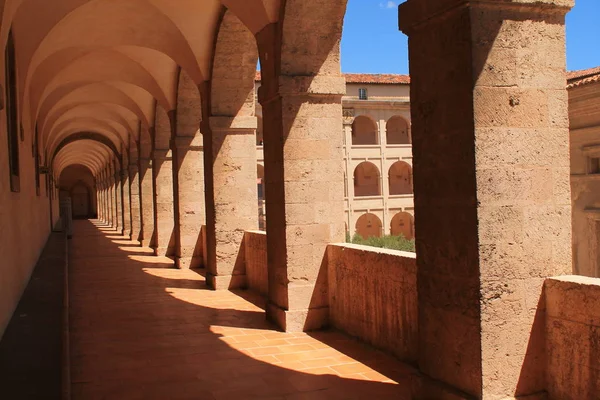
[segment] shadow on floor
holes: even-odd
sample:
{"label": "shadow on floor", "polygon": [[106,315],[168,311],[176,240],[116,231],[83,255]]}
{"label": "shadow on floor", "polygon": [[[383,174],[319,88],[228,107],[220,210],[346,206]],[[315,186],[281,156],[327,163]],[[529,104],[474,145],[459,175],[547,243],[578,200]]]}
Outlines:
{"label": "shadow on floor", "polygon": [[266,320],[261,307],[264,300],[246,291],[216,292],[208,290],[201,275],[192,271],[173,269],[171,259],[157,257],[123,238],[108,239],[117,236],[107,228],[89,221],[75,221],[70,251],[70,295],[72,398],[89,400],[98,399],[197,399],[286,399],[290,400],[385,399],[410,399],[411,370],[391,357],[353,340],[338,332],[317,332],[309,335],[278,332]]}

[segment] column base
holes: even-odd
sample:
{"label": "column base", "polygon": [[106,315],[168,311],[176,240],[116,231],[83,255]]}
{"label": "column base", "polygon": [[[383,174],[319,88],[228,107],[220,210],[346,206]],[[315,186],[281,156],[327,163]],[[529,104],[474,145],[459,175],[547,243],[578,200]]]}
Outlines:
{"label": "column base", "polygon": [[247,275],[225,275],[217,276],[207,272],[206,277],[206,285],[210,288],[217,291],[222,290],[226,290],[246,288],[247,286]]}
{"label": "column base", "polygon": [[123,236],[129,239],[130,241],[131,239],[131,232],[127,230],[123,230],[122,235]]}
{"label": "column base", "polygon": [[329,307],[316,308],[304,310],[292,310],[294,311],[285,310],[277,305],[268,301],[266,308],[266,315],[268,320],[274,323],[281,329],[286,332],[303,332],[319,330],[328,326],[329,318]]}
{"label": "column base", "polygon": [[203,268],[203,259],[200,255],[200,257],[175,257],[175,259],[176,267],[180,269],[199,269]]}

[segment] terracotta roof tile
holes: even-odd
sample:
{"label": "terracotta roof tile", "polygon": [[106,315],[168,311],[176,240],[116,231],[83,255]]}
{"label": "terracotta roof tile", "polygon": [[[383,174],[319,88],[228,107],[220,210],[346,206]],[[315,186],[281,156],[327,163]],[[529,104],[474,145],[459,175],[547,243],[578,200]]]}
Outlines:
{"label": "terracotta roof tile", "polygon": [[[346,79],[346,83],[357,84],[399,84],[406,85],[410,84],[410,78],[408,75],[390,74],[350,74],[346,73],[348,74],[343,74]],[[261,72],[257,70],[255,79],[257,82],[261,82]]]}
{"label": "terracotta roof tile", "polygon": [[594,67],[596,68],[584,69],[586,70],[572,71],[567,73],[567,87],[571,88],[587,84],[596,82],[600,82],[600,67]]}

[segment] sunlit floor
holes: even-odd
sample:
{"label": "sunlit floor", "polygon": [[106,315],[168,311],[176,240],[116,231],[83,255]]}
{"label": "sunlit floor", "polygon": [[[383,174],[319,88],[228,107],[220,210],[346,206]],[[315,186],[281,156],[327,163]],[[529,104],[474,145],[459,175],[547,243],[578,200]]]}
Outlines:
{"label": "sunlit floor", "polygon": [[246,292],[214,292],[206,289],[203,277],[194,271],[172,269],[172,260],[151,256],[151,250],[137,247],[97,221],[75,221],[70,251],[70,303],[72,399],[162,399],[316,399],[409,399],[411,370],[396,360],[340,333],[331,331],[306,334],[288,334],[276,331],[266,320],[260,305],[261,299]]}

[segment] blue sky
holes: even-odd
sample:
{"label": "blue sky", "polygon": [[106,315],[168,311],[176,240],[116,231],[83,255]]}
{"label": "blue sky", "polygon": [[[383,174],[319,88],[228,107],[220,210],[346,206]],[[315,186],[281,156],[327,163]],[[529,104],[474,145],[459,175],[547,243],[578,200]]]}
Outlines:
{"label": "blue sky", "polygon": [[[342,42],[342,72],[373,73],[408,73],[407,38],[397,29],[397,4],[403,1],[395,0],[349,0],[344,26],[344,32]],[[576,0],[576,5],[567,16],[567,66],[568,70],[582,69],[600,66],[600,0]]]}

